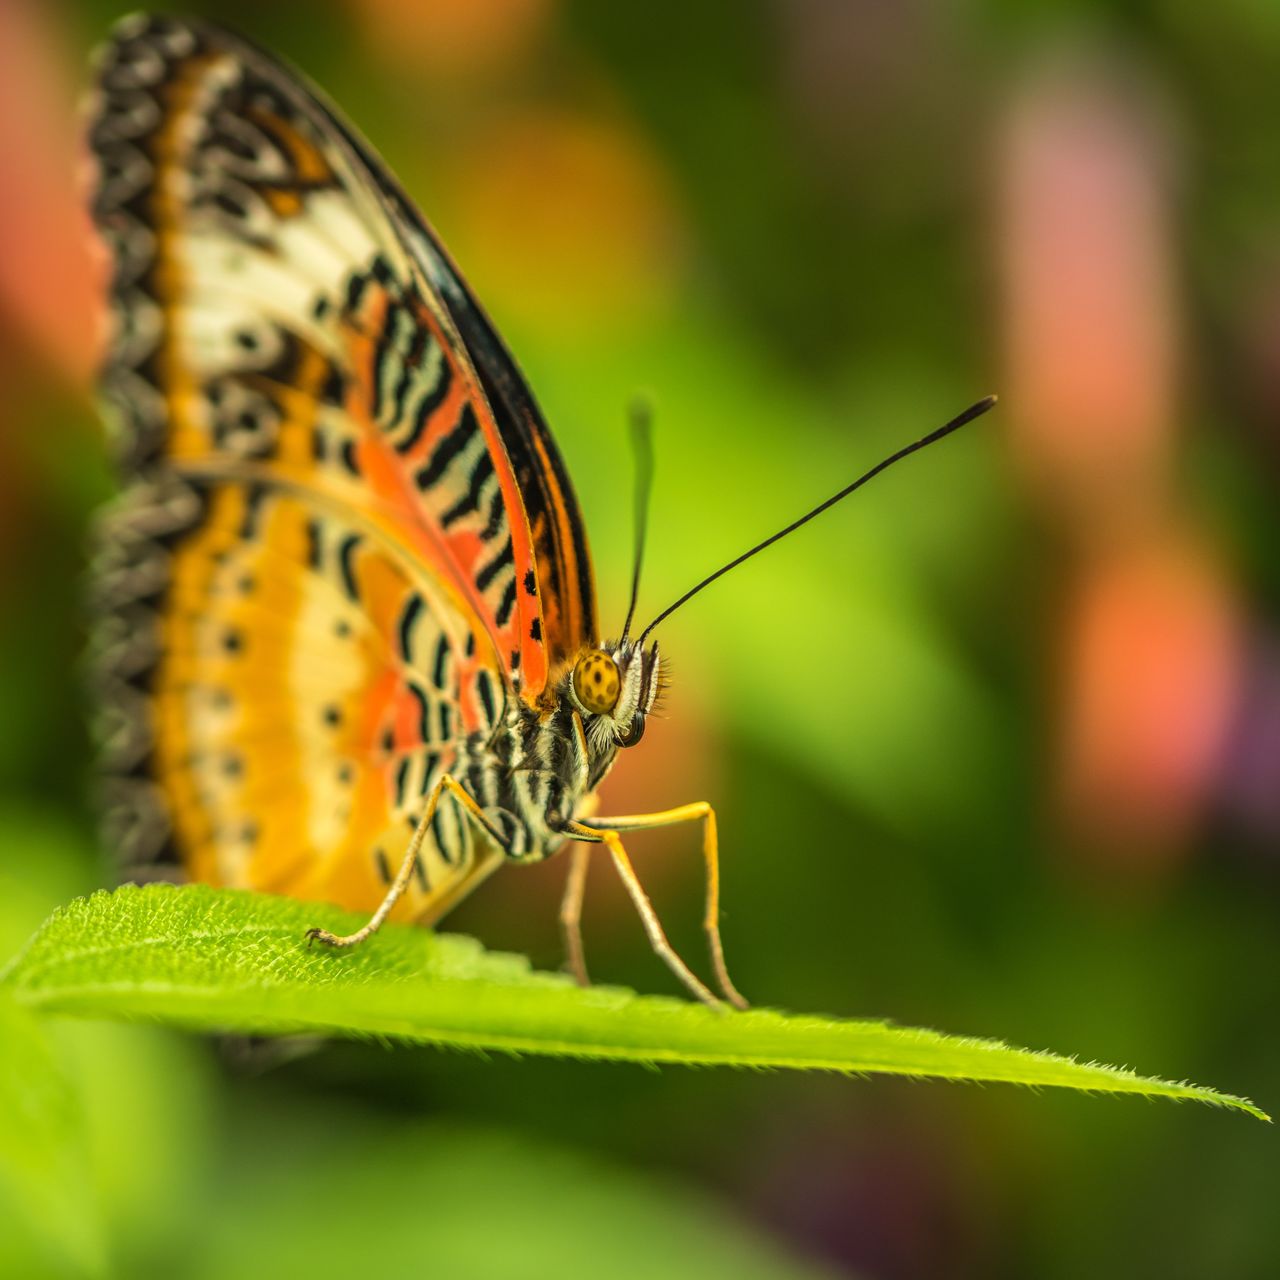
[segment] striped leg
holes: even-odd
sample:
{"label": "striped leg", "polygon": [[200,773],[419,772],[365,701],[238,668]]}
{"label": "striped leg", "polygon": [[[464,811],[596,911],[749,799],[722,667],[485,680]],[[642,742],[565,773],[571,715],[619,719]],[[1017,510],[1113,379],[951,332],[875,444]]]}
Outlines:
{"label": "striped leg", "polygon": [[720,932],[718,836],[715,812],[709,802],[699,801],[652,814],[599,818],[593,818],[590,823],[594,828],[621,831],[638,830],[673,825],[684,822],[701,821],[703,825],[703,853],[706,871],[706,889],[704,923],[716,983],[725,999],[737,1009],[749,1008],[749,1002],[738,992],[727,971]]}
{"label": "striped leg", "polygon": [[363,927],[350,935],[340,936],[319,928],[309,929],[306,934],[308,942],[318,941],[335,948],[355,947],[380,928],[408,885],[440,800],[446,791],[459,802],[469,817],[478,824],[490,839],[501,842],[500,833],[496,832],[474,799],[452,776],[446,773],[441,776],[432,789],[422,817],[413,834],[397,874],[381,904]]}

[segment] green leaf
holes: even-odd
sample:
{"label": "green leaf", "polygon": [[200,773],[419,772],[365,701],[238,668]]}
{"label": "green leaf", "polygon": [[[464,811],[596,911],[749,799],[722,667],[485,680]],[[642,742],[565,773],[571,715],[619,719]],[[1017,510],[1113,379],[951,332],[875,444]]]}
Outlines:
{"label": "green leaf", "polygon": [[723,1014],[692,1003],[604,987],[581,990],[562,976],[532,971],[523,957],[485,952],[473,939],[392,926],[353,953],[307,948],[303,934],[312,924],[347,932],[358,918],[317,904],[204,887],[130,886],[75,901],[52,917],[1,977],[20,1002],[39,1012],[150,1019],[192,1028],[266,1034],[312,1032],[474,1048],[641,1062],[807,1069],[1015,1083],[1207,1101],[1269,1117],[1246,1100],[1202,1087],[1138,1076],[1131,1071],[875,1021],[788,1015],[766,1010]]}

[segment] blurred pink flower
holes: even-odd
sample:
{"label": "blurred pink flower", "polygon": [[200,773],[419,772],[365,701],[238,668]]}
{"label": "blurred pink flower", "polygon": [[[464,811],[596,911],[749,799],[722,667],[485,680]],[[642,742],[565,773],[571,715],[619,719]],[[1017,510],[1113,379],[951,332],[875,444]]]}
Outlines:
{"label": "blurred pink flower", "polygon": [[1033,69],[1013,103],[1002,157],[1000,229],[1005,285],[1005,337],[1014,449],[1037,501],[1064,542],[1069,586],[1063,625],[1059,794],[1068,828],[1111,853],[1158,862],[1181,850],[1208,802],[1218,774],[1239,679],[1240,627],[1231,586],[1180,506],[1173,480],[1182,355],[1170,209],[1170,132],[1147,98],[1093,62],[1070,61]]}
{"label": "blurred pink flower", "polygon": [[1173,286],[1168,208],[1167,137],[1157,117],[1135,94],[1088,64],[1042,68],[1029,78],[1013,105],[1004,148],[999,227],[1004,269],[1009,420],[1014,424],[1014,448],[1039,496],[1059,515],[1066,535],[1089,542],[1109,535],[1112,527],[1157,518],[1166,501],[1174,439],[1174,405],[1179,383],[1178,302]]}

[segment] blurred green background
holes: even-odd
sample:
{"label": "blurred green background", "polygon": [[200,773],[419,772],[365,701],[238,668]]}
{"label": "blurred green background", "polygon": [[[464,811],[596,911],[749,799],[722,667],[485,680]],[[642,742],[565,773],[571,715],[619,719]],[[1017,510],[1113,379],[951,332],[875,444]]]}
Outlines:
{"label": "blurred green background", "polygon": [[[560,441],[587,516],[607,629],[624,611],[630,538],[625,404],[640,389],[657,404],[658,472],[642,613],[989,390],[1001,407],[709,591],[663,629],[675,676],[667,716],[606,783],[604,806],[624,813],[708,797],[721,814],[726,948],[737,983],[756,1002],[985,1034],[1211,1084],[1277,1106],[1280,788],[1280,7],[1264,1],[1006,4],[1003,0],[650,0],[377,0],[271,5],[185,5],[241,29],[321,83],[386,157],[436,226],[519,357]],[[0,1182],[0,1274],[253,1275],[329,1270],[470,1276],[1267,1277],[1280,1274],[1277,1148],[1267,1128],[1202,1108],[892,1082],[626,1068],[339,1045],[247,1060],[196,1038],[78,1023],[55,1028],[89,1141],[82,1163],[46,1180]],[[124,6],[11,2],[0,10],[0,948],[9,956],[54,904],[111,878],[93,835],[81,600],[87,519],[111,486],[90,398],[94,276],[72,174],[87,53]],[[446,923],[554,968],[560,863],[500,874]],[[618,887],[597,867],[585,925],[593,973],[651,991],[671,988]],[[702,879],[693,834],[637,836],[632,853],[675,939],[696,958]]]}

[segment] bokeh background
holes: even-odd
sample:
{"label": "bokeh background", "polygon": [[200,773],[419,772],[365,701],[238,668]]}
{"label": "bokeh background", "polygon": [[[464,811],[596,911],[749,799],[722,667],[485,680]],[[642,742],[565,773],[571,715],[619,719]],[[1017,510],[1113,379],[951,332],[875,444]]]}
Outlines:
{"label": "bokeh background", "polygon": [[[591,530],[605,620],[623,613],[630,543],[625,405],[640,390],[657,405],[658,475],[642,610],[659,608],[704,573],[982,394],[1000,391],[999,409],[716,586],[664,628],[676,675],[667,716],[607,782],[605,804],[624,812],[709,797],[721,813],[726,947],[738,983],[755,1001],[1001,1037],[1280,1101],[1280,8],[1266,1],[1008,4],[1005,0],[648,0],[357,0],[270,4],[187,4],[243,30],[324,84],[417,196],[520,358],[566,454]],[[467,1276],[1266,1277],[1280,1274],[1277,1144],[1266,1127],[1205,1108],[941,1085],[632,1068],[335,1045],[290,1058],[237,1060],[213,1043],[134,1028],[65,1025],[58,1049],[78,1080],[93,1145],[56,1250],[15,1188],[0,1188],[0,1270],[6,1274],[285,1275],[308,1269]],[[79,685],[86,520],[111,487],[91,395],[97,277],[76,185],[76,103],[90,48],[125,9],[106,0],[3,0],[0,30],[0,942],[9,955],[54,904],[108,880],[88,802],[88,709]],[[560,865],[502,873],[448,923],[554,968]],[[587,903],[592,972],[651,991],[671,988],[616,884],[597,866]],[[688,832],[635,838],[633,853],[675,937],[699,956],[700,858]]]}

